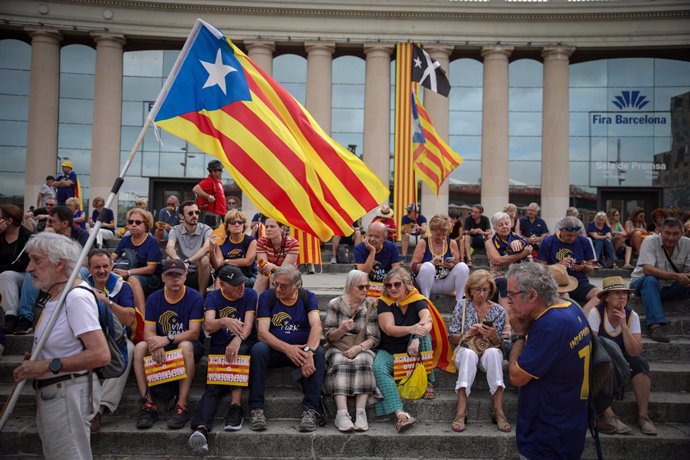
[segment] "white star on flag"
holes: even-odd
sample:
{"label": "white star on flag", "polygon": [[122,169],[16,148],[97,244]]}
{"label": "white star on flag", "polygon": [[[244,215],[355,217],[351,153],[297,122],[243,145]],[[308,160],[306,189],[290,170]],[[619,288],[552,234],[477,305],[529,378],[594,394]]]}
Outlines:
{"label": "white star on flag", "polygon": [[419,59],[418,57],[414,59],[414,63],[415,67],[417,67],[421,68],[422,63],[421,59]]}
{"label": "white star on flag", "polygon": [[208,78],[205,83],[202,89],[218,85],[223,93],[227,95],[225,78],[229,73],[238,71],[231,66],[223,64],[221,50],[218,49],[215,62],[212,63],[199,60],[209,74]]}

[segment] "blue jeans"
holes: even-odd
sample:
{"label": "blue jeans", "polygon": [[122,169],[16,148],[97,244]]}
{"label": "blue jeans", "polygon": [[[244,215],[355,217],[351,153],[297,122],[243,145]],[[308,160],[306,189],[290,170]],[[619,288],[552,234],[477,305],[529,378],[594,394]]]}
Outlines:
{"label": "blue jeans", "polygon": [[651,276],[644,276],[631,282],[630,288],[635,289],[635,293],[641,297],[645,308],[647,327],[658,324],[663,326],[667,323],[663,310],[662,301],[667,300],[684,300],[690,298],[690,289],[675,281],[671,286],[661,287],[659,280],[655,277]]}
{"label": "blue jeans", "polygon": [[23,317],[31,321],[33,320],[33,314],[34,306],[39,295],[40,291],[38,288],[34,287],[30,274],[26,273],[22,286],[18,311],[17,316],[19,317]]}
{"label": "blue jeans", "polygon": [[[249,406],[251,410],[264,408],[265,399],[264,395],[265,391],[268,368],[287,367],[298,368],[285,354],[273,349],[263,342],[258,342],[253,347],[251,353],[249,387]],[[314,362],[316,370],[310,377],[304,378],[304,397],[302,403],[304,407],[318,411],[320,406],[321,391],[325,369],[325,355],[323,349],[320,345],[314,352]]]}
{"label": "blue jeans", "polygon": [[615,250],[612,241],[608,239],[601,240],[599,239],[592,239],[597,261],[600,262],[602,261],[602,251],[611,263],[616,260]]}

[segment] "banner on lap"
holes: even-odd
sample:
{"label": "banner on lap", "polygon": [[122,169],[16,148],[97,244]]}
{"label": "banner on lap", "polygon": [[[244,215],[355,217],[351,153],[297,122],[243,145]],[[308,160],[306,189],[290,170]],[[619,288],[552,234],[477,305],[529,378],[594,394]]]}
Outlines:
{"label": "banner on lap", "polygon": [[237,355],[232,361],[227,362],[225,355],[219,354],[208,356],[207,384],[218,385],[228,385],[245,387],[248,386],[250,361],[250,355]]}
{"label": "banner on lap", "polygon": [[165,361],[161,364],[156,363],[152,356],[148,356],[144,357],[145,373],[148,386],[154,386],[165,383],[186,378],[187,376],[182,352],[179,348],[165,352],[166,357]]}
{"label": "banner on lap", "polygon": [[383,288],[383,282],[378,282],[370,281],[370,286],[367,292],[367,298],[372,304],[376,305],[378,301],[382,294]]}
{"label": "banner on lap", "polygon": [[[394,362],[394,368],[393,372],[394,380],[400,380],[410,375],[418,362],[418,358],[410,356],[407,353],[393,354]],[[428,375],[433,369],[433,350],[419,352],[421,353],[422,362]]]}

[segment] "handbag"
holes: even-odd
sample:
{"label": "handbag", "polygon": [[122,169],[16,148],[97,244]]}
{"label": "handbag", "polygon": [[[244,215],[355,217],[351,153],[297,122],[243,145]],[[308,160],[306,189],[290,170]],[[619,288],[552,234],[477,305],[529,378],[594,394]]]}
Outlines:
{"label": "handbag", "polygon": [[425,393],[428,386],[427,373],[420,356],[417,363],[411,374],[405,379],[404,379],[397,384],[397,388],[401,398],[408,400],[416,400],[421,398]]}
{"label": "handbag", "polygon": [[361,329],[357,335],[351,334],[347,334],[342,336],[339,340],[335,342],[331,342],[331,345],[340,351],[343,352],[348,350],[354,346],[361,344],[365,340],[366,330],[367,326],[374,308],[373,304],[369,304],[366,315],[365,322],[365,326]]}
{"label": "handbag", "polygon": [[[460,346],[470,349],[476,353],[480,358],[484,351],[493,346],[490,341],[483,337],[475,335],[460,341],[459,347]],[[463,305],[462,322],[461,330],[465,331],[464,329],[466,314],[467,299],[463,299],[462,304]]]}

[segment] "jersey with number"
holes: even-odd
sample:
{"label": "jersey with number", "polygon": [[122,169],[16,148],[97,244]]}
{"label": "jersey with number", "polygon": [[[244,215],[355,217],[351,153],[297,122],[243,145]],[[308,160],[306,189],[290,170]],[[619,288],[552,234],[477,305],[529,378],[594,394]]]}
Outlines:
{"label": "jersey with number", "polygon": [[591,339],[589,325],[581,309],[570,301],[548,307],[536,318],[530,328],[524,349],[517,362],[519,368],[533,378],[520,389],[519,396],[516,435],[518,450],[521,455],[531,459],[543,458],[580,459],[583,452],[588,421],[589,371],[591,347]]}
{"label": "jersey with number", "polygon": [[257,321],[270,320],[269,332],[274,335],[277,339],[289,344],[306,344],[311,330],[311,326],[308,318],[308,314],[313,311],[318,311],[318,304],[316,296],[311,292],[307,290],[307,305],[303,305],[302,301],[299,296],[293,305],[286,305],[276,298],[274,304],[270,305],[271,294],[276,292],[272,289],[263,292],[259,298],[257,312]]}
{"label": "jersey with number", "polygon": [[[245,288],[242,297],[234,300],[229,300],[223,293],[221,289],[217,289],[207,294],[204,306],[205,312],[214,310],[216,319],[227,318],[237,319],[244,322],[246,312],[250,311],[255,312],[257,303],[257,294],[255,290],[250,288]],[[234,334],[225,328],[222,328],[211,334],[210,349],[215,349],[227,346],[234,337]],[[251,332],[254,333],[255,329],[254,327]]]}
{"label": "jersey with number", "polygon": [[145,315],[145,324],[156,324],[156,334],[160,336],[168,336],[169,332],[175,335],[188,331],[191,323],[196,322],[201,323],[203,320],[203,308],[204,300],[200,293],[194,289],[184,286],[185,292],[181,299],[175,302],[171,302],[166,294],[166,289],[157,290],[149,296],[146,302]]}

